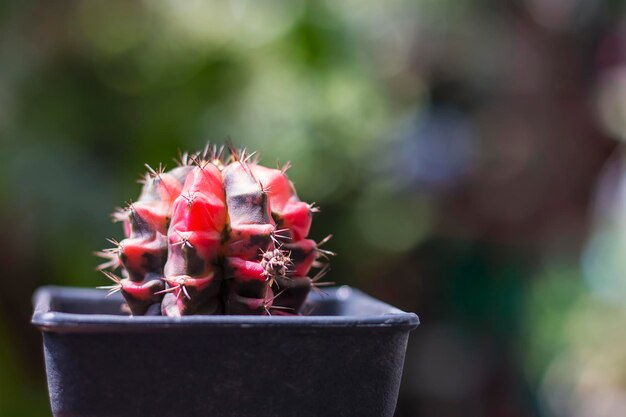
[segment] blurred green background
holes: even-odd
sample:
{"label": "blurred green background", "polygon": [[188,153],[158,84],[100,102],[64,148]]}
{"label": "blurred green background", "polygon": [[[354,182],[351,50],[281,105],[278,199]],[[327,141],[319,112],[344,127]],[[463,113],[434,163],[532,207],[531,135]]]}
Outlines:
{"label": "blurred green background", "polygon": [[0,261],[0,416],[50,416],[39,335],[29,324],[31,294],[37,286],[48,284],[93,286],[105,284],[91,252],[106,246],[105,237],[121,237],[121,229],[109,222],[112,209],[138,194],[143,164],[170,163],[179,149],[199,149],[209,140],[220,143],[230,136],[236,144],[260,150],[266,163],[292,160],[290,174],[304,200],[317,202],[323,210],[315,217],[313,237],[335,234],[328,247],[338,253],[328,280],[358,287],[405,310],[418,312],[423,324],[411,335],[397,416],[623,416],[626,405],[626,164],[619,141],[626,136],[626,10],[620,1],[548,0],[388,0],[324,0],[112,1],[0,2]]}

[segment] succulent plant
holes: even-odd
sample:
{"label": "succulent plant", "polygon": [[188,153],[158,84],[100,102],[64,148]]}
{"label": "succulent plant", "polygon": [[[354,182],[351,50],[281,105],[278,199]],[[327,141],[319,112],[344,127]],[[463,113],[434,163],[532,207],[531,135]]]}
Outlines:
{"label": "succulent plant", "polygon": [[[289,164],[277,169],[260,166],[255,152],[251,154],[228,145],[228,149],[207,146],[202,152],[181,154],[178,166],[166,172],[164,168],[153,169],[146,165],[149,171],[142,180],[143,188],[138,200],[113,213],[113,220],[123,222],[125,237],[122,241],[110,240],[114,247],[95,253],[107,260],[98,267],[115,285],[105,286],[111,293],[121,291],[132,315],[159,315],[176,316],[196,314],[299,314],[310,290],[323,284],[318,281],[328,270],[328,264],[322,261],[334,253],[319,248],[328,238],[318,243],[307,238],[316,207],[300,200],[286,174]],[[311,279],[309,275],[312,268],[319,270]],[[120,277],[112,272],[119,267],[122,271]]]}

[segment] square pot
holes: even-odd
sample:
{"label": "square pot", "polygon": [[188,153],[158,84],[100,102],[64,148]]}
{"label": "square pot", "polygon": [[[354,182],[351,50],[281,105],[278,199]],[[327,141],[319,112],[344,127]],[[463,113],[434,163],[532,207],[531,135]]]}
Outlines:
{"label": "square pot", "polygon": [[395,409],[409,332],[420,324],[416,314],[403,312],[347,286],[324,290],[327,295],[312,293],[307,301],[312,310],[308,316],[187,316],[180,318],[153,316],[130,317],[121,313],[122,298],[118,296],[106,297],[103,290],[43,286],[35,293],[32,323],[42,331],[51,407],[55,417],[138,417],[142,416],[181,417],[209,416],[213,417],[318,416],[392,417]]}

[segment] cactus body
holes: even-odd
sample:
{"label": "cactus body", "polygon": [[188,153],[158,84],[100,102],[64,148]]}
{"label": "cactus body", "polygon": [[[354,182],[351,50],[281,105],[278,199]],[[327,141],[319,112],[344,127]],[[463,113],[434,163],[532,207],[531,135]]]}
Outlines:
{"label": "cactus body", "polygon": [[121,291],[133,315],[158,314],[173,316],[196,314],[299,314],[308,293],[327,270],[324,266],[313,279],[308,277],[312,266],[320,267],[319,258],[332,253],[320,249],[315,241],[307,239],[315,207],[299,200],[294,187],[285,173],[286,169],[273,169],[261,166],[243,151],[231,149],[229,159],[222,158],[223,151],[207,147],[204,152],[181,158],[181,165],[170,171],[149,169],[139,200],[114,213],[114,219],[124,223],[125,239],[120,242],[111,240],[117,247],[96,253],[108,260],[99,267],[103,269],[122,267],[122,277],[103,271],[116,284],[107,288],[113,291]]}

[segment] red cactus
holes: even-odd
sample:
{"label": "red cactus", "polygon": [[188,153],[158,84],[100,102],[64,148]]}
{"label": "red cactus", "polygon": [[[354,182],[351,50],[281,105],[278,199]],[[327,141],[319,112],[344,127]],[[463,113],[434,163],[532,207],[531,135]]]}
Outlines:
{"label": "red cactus", "polygon": [[149,169],[139,200],[114,214],[114,219],[124,221],[126,238],[115,247],[97,253],[108,260],[100,268],[122,267],[124,278],[120,278],[107,271],[106,275],[116,283],[108,289],[122,292],[131,311],[135,315],[157,313],[173,316],[193,314],[269,314],[273,312],[297,314],[310,290],[326,271],[324,266],[314,279],[306,277],[312,267],[321,267],[317,259],[331,253],[319,249],[318,244],[307,238],[315,208],[299,199],[284,170],[262,167],[243,151],[232,150],[229,160],[222,159],[222,150],[207,148],[204,152],[183,158],[180,166],[168,172]]}

